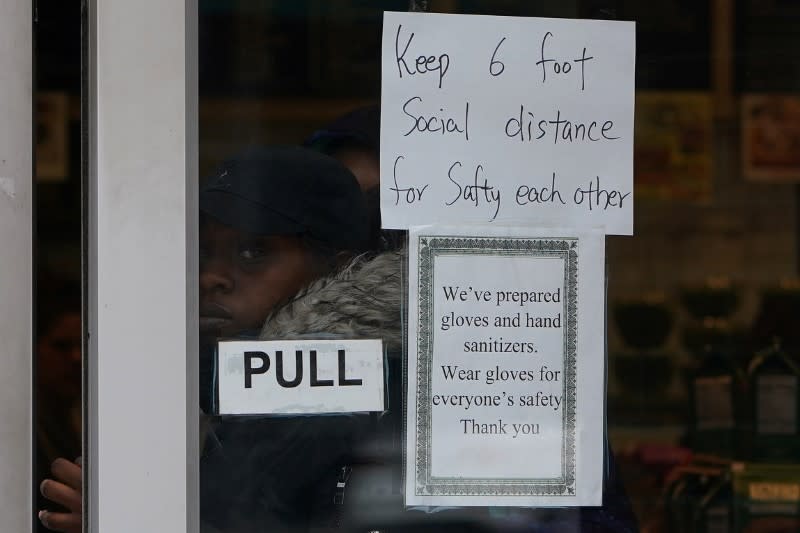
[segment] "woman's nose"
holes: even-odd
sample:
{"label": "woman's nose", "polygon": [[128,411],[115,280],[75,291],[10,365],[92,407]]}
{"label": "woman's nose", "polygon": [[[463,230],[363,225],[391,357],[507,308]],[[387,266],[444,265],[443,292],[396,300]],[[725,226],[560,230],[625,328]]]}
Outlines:
{"label": "woman's nose", "polygon": [[228,291],[232,289],[234,284],[232,275],[230,262],[219,259],[201,261],[199,276],[200,291],[213,291],[215,290]]}

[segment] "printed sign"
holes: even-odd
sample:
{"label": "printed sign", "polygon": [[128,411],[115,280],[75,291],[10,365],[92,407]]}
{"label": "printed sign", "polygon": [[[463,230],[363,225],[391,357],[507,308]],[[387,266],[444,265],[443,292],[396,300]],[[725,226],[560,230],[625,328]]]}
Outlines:
{"label": "printed sign", "polygon": [[584,228],[603,227],[608,234],[633,234],[633,148],[635,25],[631,22],[386,12],[384,16],[382,54],[381,163],[381,214],[384,227],[406,229],[413,225],[469,222],[477,223]]}
{"label": "printed sign", "polygon": [[227,415],[260,414],[300,414],[384,411],[384,370],[382,340],[295,340],[291,341],[223,341],[218,344],[218,414]]}
{"label": "printed sign", "polygon": [[410,271],[406,494],[406,505],[578,506],[602,504],[604,389],[604,236],[599,232],[576,234],[572,231],[553,231],[543,235],[519,228],[467,229],[433,227],[410,230]]}

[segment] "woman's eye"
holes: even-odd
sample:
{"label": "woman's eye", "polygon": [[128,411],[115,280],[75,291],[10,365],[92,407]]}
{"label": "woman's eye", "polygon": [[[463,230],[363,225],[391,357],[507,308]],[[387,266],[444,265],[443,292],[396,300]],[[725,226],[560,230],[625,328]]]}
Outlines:
{"label": "woman's eye", "polygon": [[247,261],[252,261],[262,259],[267,255],[266,250],[260,247],[252,246],[245,246],[240,248],[239,253],[239,257]]}

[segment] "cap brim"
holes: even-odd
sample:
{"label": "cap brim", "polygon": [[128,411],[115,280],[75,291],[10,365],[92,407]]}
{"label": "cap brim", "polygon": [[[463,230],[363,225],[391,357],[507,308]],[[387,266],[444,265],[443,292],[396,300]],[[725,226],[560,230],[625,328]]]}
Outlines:
{"label": "cap brim", "polygon": [[225,225],[244,232],[263,235],[300,235],[304,233],[305,229],[303,224],[264,206],[245,199],[235,194],[217,190],[207,190],[200,193],[199,209],[201,213],[210,216]]}

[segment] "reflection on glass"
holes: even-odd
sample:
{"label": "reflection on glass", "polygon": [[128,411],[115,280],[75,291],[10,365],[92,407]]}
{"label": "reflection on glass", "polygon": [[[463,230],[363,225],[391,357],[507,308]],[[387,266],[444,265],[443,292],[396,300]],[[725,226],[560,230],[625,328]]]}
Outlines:
{"label": "reflection on glass", "polygon": [[[36,87],[34,116],[36,149],[35,182],[35,259],[34,320],[35,328],[34,357],[35,379],[34,385],[35,467],[33,485],[37,490],[45,478],[55,477],[64,481],[65,466],[69,475],[78,469],[68,463],[82,454],[81,441],[82,324],[81,319],[81,146],[80,99],[81,3],[77,1],[45,0],[37,3],[34,27]],[[58,512],[67,511],[70,502],[52,494],[52,484],[43,487],[52,498],[47,498],[38,490],[30,516],[34,517],[43,509]],[[66,458],[64,462],[51,466],[56,458]],[[37,531],[47,531],[43,524],[37,523]],[[79,475],[77,481],[70,477],[70,483],[80,484]]]}
{"label": "reflection on glass", "polygon": [[[519,16],[613,17],[638,21],[637,82],[647,112],[637,117],[636,162],[637,200],[636,237],[608,239],[610,305],[633,312],[609,314],[608,436],[602,509],[407,509],[403,503],[403,233],[381,230],[379,206],[379,123],[381,10],[407,10],[405,0],[376,5],[367,1],[227,2],[200,0],[201,333],[201,405],[204,411],[201,468],[201,521],[210,531],[343,530],[636,531],[639,523],[649,531],[742,531],[770,523],[791,529],[797,525],[796,509],[778,517],[753,511],[756,495],[772,494],[785,507],[800,477],[783,453],[778,471],[739,462],[752,462],[753,386],[746,373],[749,360],[770,343],[761,330],[793,338],[784,310],[756,319],[760,291],[794,274],[795,220],[791,195],[776,186],[738,183],[739,163],[732,120],[717,121],[709,32],[725,20],[705,2],[554,2],[443,0],[430,2],[431,10]],[[214,348],[217,338],[296,338],[303,337],[382,338],[386,347],[387,410],[380,415],[347,413],[323,416],[214,417]],[[791,19],[792,8],[777,1],[770,9],[744,3],[748,22],[723,28],[732,43],[736,30],[744,35],[746,64],[756,68],[758,42],[793,50],[795,30],[768,39],[755,22]],[[741,304],[723,317],[684,301],[692,290],[706,302],[720,278],[734,280]],[[798,354],[786,352],[781,376],[757,373],[761,406],[787,396]],[[742,86],[795,88],[782,74],[763,71]],[[670,322],[642,330],[642,308]],[[797,423],[780,438],[788,450],[797,444]],[[740,60],[730,65],[743,78]]]}

